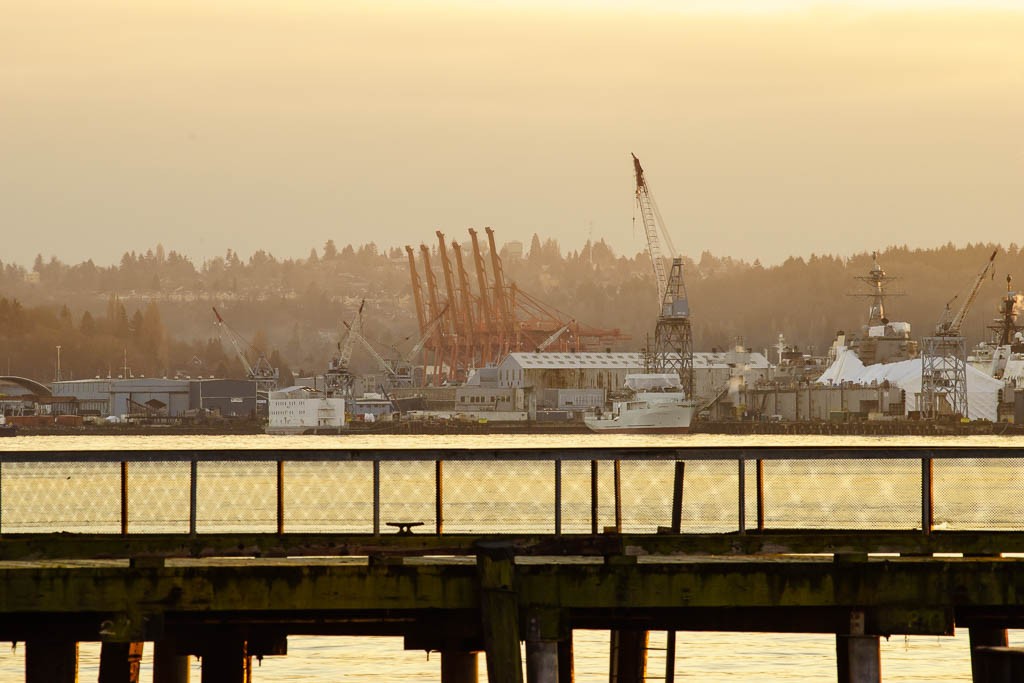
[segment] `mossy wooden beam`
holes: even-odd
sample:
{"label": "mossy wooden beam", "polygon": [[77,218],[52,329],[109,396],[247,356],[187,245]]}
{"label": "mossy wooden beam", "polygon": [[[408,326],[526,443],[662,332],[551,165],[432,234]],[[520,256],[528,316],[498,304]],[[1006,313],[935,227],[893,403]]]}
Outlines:
{"label": "mossy wooden beam", "polygon": [[383,535],[361,534],[260,534],[256,533],[196,535],[183,534],[4,534],[0,543],[0,561],[35,561],[65,559],[136,559],[234,557],[299,557],[473,555],[494,542],[512,548],[517,556],[716,556],[802,554],[897,553],[920,556],[935,553],[960,553],[977,556],[1024,552],[1024,531],[936,531],[926,535],[918,531],[772,530],[763,532],[699,534],[565,534],[561,535],[525,534],[506,535],[446,534]]}

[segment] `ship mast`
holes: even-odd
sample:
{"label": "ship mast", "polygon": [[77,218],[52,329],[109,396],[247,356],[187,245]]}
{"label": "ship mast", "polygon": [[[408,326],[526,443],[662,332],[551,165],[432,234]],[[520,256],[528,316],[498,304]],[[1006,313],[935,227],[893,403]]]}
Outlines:
{"label": "ship mast", "polygon": [[887,275],[878,262],[878,251],[872,253],[873,266],[867,275],[854,277],[858,280],[863,282],[868,286],[869,291],[850,294],[850,296],[864,297],[870,300],[867,326],[872,327],[886,324],[888,320],[885,313],[885,297],[890,296],[903,296],[902,292],[888,292],[888,284],[899,278]]}

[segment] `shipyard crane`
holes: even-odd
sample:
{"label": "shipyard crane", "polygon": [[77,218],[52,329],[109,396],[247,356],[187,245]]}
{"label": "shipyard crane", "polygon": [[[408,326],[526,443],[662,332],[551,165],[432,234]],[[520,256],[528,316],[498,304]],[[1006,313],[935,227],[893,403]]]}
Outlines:
{"label": "shipyard crane", "polygon": [[421,337],[408,353],[403,358],[407,363],[411,363],[415,357],[423,348],[431,337],[435,329],[443,322],[445,313],[449,310],[450,303],[446,303],[436,317],[428,323]]}
{"label": "shipyard crane", "polygon": [[[692,399],[694,387],[692,335],[688,297],[683,276],[683,261],[678,256],[646,180],[643,169],[636,155],[632,154],[636,183],[635,197],[642,216],[657,284],[659,312],[655,330],[655,345],[652,359],[654,372],[677,372],[686,396]],[[659,233],[664,237],[668,253],[672,260],[670,273],[666,274]]]}
{"label": "shipyard crane", "polygon": [[921,359],[921,401],[919,405],[922,418],[934,419],[943,414],[942,407],[947,405],[952,416],[968,418],[967,376],[967,358],[966,339],[960,334],[963,323],[988,273],[992,268],[998,250],[994,250],[977,276],[959,309],[953,314],[950,307],[957,297],[955,296],[947,303],[936,327],[934,336],[924,338]]}
{"label": "shipyard crane", "polygon": [[636,183],[635,200],[640,209],[658,290],[658,306],[662,306],[668,286],[668,276],[666,272],[659,234],[664,237],[667,254],[670,258],[675,259],[676,251],[645,177],[644,171],[637,156],[632,154]]}
{"label": "shipyard crane", "polygon": [[[279,377],[279,370],[272,367],[264,352],[245,339],[227,324],[216,308],[211,307],[215,317],[215,321],[218,337],[223,344],[225,336],[234,349],[246,373],[247,378],[256,382],[258,391],[271,391],[277,389]],[[254,363],[250,362],[245,352],[251,352],[256,358]]]}
{"label": "shipyard crane", "polygon": [[354,331],[349,323],[343,322],[348,330],[349,335],[354,336],[356,341],[360,343],[366,351],[370,354],[385,373],[392,377],[396,376],[396,371],[376,350],[365,336],[360,331]]}
{"label": "shipyard crane", "polygon": [[342,334],[337,346],[337,354],[330,361],[325,377],[327,393],[336,396],[350,396],[354,379],[350,366],[351,358],[355,340],[359,337],[362,324],[362,313],[366,300],[362,300],[351,325],[343,322],[344,327],[347,328]]}
{"label": "shipyard crane", "polygon": [[378,352],[362,332],[360,328],[356,329],[347,322],[343,322],[348,331],[348,335],[354,337],[355,341],[359,342],[387,375],[390,386],[411,384],[412,380],[411,367],[416,354],[420,352],[435,330],[443,321],[443,317],[448,310],[449,306],[445,304],[437,317],[428,323],[426,331],[409,352],[396,361],[389,362]]}
{"label": "shipyard crane", "polygon": [[958,296],[954,296],[946,306],[942,316],[936,327],[936,336],[959,336],[962,326],[967,314],[974,302],[986,276],[992,268],[998,250],[994,250],[982,269],[978,274],[965,300],[955,315],[950,315],[950,305]]}

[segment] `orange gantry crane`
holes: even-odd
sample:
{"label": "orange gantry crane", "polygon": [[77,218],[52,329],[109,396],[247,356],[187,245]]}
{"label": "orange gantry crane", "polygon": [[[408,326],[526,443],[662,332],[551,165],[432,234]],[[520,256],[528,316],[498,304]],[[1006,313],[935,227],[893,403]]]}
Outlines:
{"label": "orange gantry crane", "polygon": [[[507,283],[493,230],[487,227],[489,259],[485,258],[476,230],[469,229],[477,291],[473,293],[462,247],[455,240],[450,243],[454,266],[448,252],[449,246],[442,231],[435,231],[438,240],[435,254],[424,244],[420,245],[421,278],[412,247],[406,245],[414,302],[421,334],[427,334],[429,322],[444,317],[434,328],[423,348],[423,364],[433,366],[424,373],[424,381],[439,385],[447,381],[461,382],[476,368],[496,363],[512,351],[579,351],[626,339],[619,329],[600,329],[586,326],[524,292],[513,283]],[[442,302],[436,276],[431,263],[434,255],[440,262],[446,300]],[[424,280],[426,284],[426,301],[424,297]]]}

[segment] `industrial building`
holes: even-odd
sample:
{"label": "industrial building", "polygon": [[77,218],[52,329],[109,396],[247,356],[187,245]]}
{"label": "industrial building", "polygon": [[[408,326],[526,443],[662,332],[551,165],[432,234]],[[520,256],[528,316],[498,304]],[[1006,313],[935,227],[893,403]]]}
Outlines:
{"label": "industrial building", "polygon": [[190,404],[191,408],[211,412],[227,418],[248,418],[267,415],[267,396],[259,391],[255,380],[211,379],[190,382]]}
{"label": "industrial building", "polygon": [[266,413],[265,401],[261,405],[255,380],[139,378],[95,378],[79,380],[59,381],[52,384],[53,400],[63,399],[61,411],[87,416],[106,417],[141,416],[155,418],[179,418],[198,411],[214,412],[224,417],[244,418]]}
{"label": "industrial building", "polygon": [[[645,372],[644,354],[627,352],[535,353],[510,353],[497,367],[497,381],[502,387],[531,387],[540,394],[549,389],[599,389],[609,392],[618,391],[624,386],[626,375]],[[711,400],[727,389],[734,378],[749,386],[768,381],[773,367],[762,353],[743,351],[693,353],[695,397],[702,400]]]}

